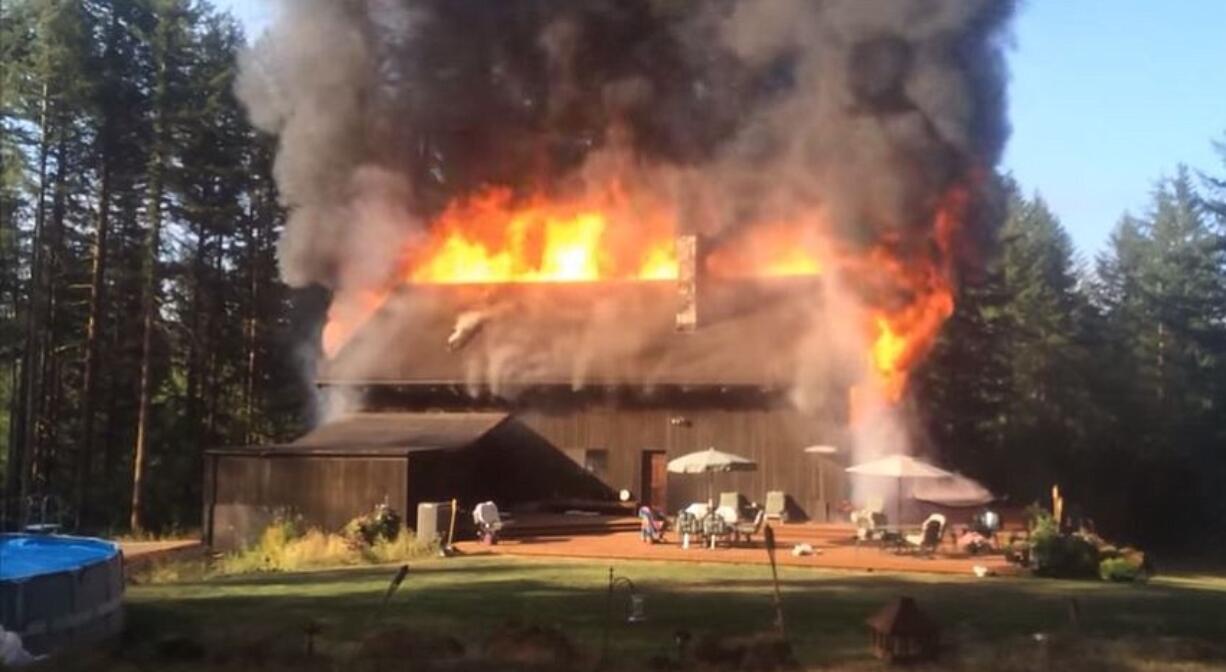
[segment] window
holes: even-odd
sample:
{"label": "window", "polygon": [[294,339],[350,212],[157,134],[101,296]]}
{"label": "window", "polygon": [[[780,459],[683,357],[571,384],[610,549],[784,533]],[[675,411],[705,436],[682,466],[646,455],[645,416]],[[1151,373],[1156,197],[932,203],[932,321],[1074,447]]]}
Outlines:
{"label": "window", "polygon": [[589,449],[584,452],[584,458],[583,465],[584,469],[595,477],[603,480],[607,474],[608,462],[608,451],[603,449]]}

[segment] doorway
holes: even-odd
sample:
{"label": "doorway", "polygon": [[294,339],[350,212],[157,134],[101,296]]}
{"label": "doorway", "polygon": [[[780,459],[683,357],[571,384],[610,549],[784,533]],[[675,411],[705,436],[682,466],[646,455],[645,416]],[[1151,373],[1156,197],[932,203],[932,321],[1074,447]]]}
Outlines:
{"label": "doorway", "polygon": [[668,478],[667,465],[667,456],[664,451],[646,450],[641,453],[641,480],[640,495],[643,505],[650,506],[664,511],[667,506],[667,482]]}

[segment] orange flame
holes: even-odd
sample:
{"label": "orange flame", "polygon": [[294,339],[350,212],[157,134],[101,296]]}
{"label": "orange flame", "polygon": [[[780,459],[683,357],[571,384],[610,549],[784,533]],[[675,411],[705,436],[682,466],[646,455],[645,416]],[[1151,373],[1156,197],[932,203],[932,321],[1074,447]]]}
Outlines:
{"label": "orange flame", "polygon": [[911,292],[911,299],[900,307],[892,310],[878,309],[871,314],[871,330],[875,335],[869,355],[873,377],[867,385],[857,386],[851,390],[850,404],[852,424],[870,418],[872,410],[898,403],[905,392],[910,371],[929,351],[934,343],[941,327],[954,311],[952,246],[969,204],[969,193],[964,187],[955,187],[948,192],[938,206],[933,227],[937,255],[920,263],[905,266],[882,249],[871,255],[877,268],[891,277],[895,285]]}
{"label": "orange flame", "polygon": [[[677,215],[671,207],[647,198],[632,198],[617,181],[582,197],[556,199],[540,194],[517,200],[509,189],[493,187],[449,205],[420,239],[406,249],[397,282],[438,284],[593,281],[598,280],[670,280],[678,277],[675,237]],[[833,266],[855,280],[886,286],[891,297],[869,307],[865,328],[872,345],[867,355],[871,379],[851,390],[852,422],[867,416],[866,411],[899,403],[905,393],[909,372],[930,349],[941,326],[954,310],[951,250],[969,200],[969,192],[962,187],[951,189],[936,207],[932,253],[911,259],[883,244],[865,254],[837,250],[819,233],[827,228],[817,212],[798,222],[759,223],[706,257],[705,270],[717,277],[767,277],[816,275]],[[325,352],[330,358],[384,302],[388,292],[369,291],[342,297],[331,306],[323,338]]]}
{"label": "orange flame", "polygon": [[495,187],[447,208],[432,226],[427,241],[411,250],[405,262],[405,280],[418,283],[446,283],[571,282],[610,279],[675,279],[678,266],[673,246],[671,217],[664,211],[637,208],[616,184],[589,199],[575,202],[553,201],[538,195],[523,203],[515,203],[509,190]]}
{"label": "orange flame", "polygon": [[706,270],[717,277],[786,277],[819,275],[823,270],[823,254],[812,240],[815,223],[784,222],[756,225],[729,244],[711,252],[705,263]]}

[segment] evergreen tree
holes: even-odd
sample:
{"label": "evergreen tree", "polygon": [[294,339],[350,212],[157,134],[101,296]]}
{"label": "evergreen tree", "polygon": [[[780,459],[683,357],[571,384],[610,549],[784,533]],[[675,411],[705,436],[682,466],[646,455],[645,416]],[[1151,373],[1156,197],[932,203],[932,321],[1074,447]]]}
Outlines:
{"label": "evergreen tree", "polygon": [[1212,519],[1189,520],[1194,515],[1205,516],[1216,499],[1215,486],[1203,478],[1221,464],[1219,447],[1221,376],[1226,375],[1223,345],[1226,332],[1226,250],[1221,233],[1209,223],[1203,203],[1186,168],[1180,168],[1175,177],[1158,183],[1149,215],[1144,218],[1125,217],[1111,238],[1109,250],[1099,261],[1099,301],[1104,307],[1118,377],[1119,395],[1108,398],[1130,444],[1125,456],[1131,460],[1131,479],[1120,483],[1129,496],[1134,534],[1165,542],[1180,531],[1162,522],[1178,512],[1190,524],[1214,525]]}

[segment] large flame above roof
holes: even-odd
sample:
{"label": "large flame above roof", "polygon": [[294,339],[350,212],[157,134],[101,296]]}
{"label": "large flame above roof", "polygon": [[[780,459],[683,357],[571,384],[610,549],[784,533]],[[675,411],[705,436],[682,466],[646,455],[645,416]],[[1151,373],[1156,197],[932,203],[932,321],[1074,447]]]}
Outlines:
{"label": "large flame above roof", "polygon": [[[677,217],[673,208],[652,199],[630,197],[617,181],[589,196],[555,199],[539,194],[516,200],[508,188],[490,188],[452,204],[435,220],[426,235],[406,250],[401,280],[422,284],[493,284],[527,282],[583,282],[621,280],[676,280],[679,274],[675,243]],[[706,270],[719,277],[774,277],[816,275],[822,271],[821,253],[804,235],[801,223],[753,227],[743,239],[709,257]]]}
{"label": "large flame above roof", "polygon": [[[422,236],[412,241],[403,252],[398,284],[488,284],[617,281],[665,281],[678,279],[676,248],[677,216],[673,209],[658,200],[632,196],[619,182],[614,182],[584,197],[552,198],[539,194],[517,199],[508,188],[490,188],[449,205]],[[862,326],[868,347],[865,358],[871,377],[852,391],[852,417],[866,416],[873,406],[896,404],[905,392],[909,372],[928,350],[954,306],[949,249],[965,214],[967,192],[960,187],[951,190],[935,209],[935,255],[906,259],[884,244],[855,252],[838,246],[822,234],[823,220],[819,212],[793,222],[771,222],[750,226],[709,253],[703,261],[704,272],[716,278],[754,278],[819,275],[832,268],[850,284],[883,288],[880,303],[869,302]],[[383,305],[391,289],[339,297],[332,307],[323,337],[325,354],[333,357],[361,325]]]}

